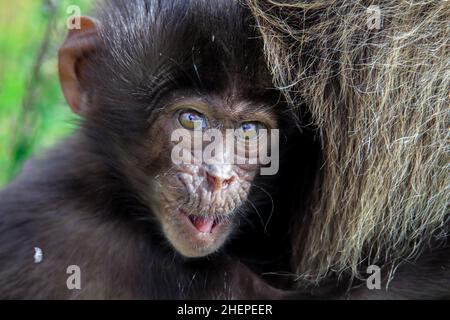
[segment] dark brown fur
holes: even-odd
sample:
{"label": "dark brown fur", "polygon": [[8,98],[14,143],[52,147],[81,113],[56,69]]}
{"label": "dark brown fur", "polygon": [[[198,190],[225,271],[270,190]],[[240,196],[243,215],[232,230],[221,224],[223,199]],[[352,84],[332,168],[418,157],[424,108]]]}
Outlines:
{"label": "dark brown fur", "polygon": [[[32,161],[28,170],[0,193],[0,298],[43,299],[101,299],[278,298],[281,292],[268,286],[236,259],[221,251],[204,259],[187,259],[176,253],[166,240],[144,194],[151,175],[169,164],[171,150],[166,150],[156,135],[148,138],[153,119],[165,105],[166,97],[177,92],[194,92],[201,94],[230,90],[240,99],[277,103],[277,94],[271,87],[270,75],[264,67],[261,45],[248,12],[233,1],[115,1],[109,1],[99,10],[100,30],[92,50],[82,57],[85,61],[76,69],[84,97],[77,103],[83,116],[78,132],[50,152]],[[81,290],[68,290],[66,268],[77,264],[81,269]],[[37,265],[33,260],[35,246],[43,250],[43,261]]]}

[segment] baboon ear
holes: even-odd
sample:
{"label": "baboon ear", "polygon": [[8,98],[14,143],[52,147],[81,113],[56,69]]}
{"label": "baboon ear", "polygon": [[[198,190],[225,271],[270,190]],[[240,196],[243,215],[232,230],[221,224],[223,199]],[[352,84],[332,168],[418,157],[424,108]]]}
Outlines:
{"label": "baboon ear", "polygon": [[79,28],[70,30],[65,40],[58,53],[58,65],[60,82],[65,97],[73,112],[82,115],[86,112],[86,95],[82,88],[88,87],[82,81],[82,77],[85,65],[85,60],[87,56],[95,51],[99,44],[98,30],[100,25],[98,21],[89,17],[81,17],[80,20]]}

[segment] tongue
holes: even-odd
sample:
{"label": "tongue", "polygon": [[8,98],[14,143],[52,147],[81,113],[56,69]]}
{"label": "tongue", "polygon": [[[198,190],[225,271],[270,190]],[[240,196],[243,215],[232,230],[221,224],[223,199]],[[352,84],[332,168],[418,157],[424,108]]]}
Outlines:
{"label": "tongue", "polygon": [[214,219],[209,218],[205,217],[196,217],[190,219],[192,223],[198,231],[202,232],[203,233],[210,233],[213,227],[214,223]]}

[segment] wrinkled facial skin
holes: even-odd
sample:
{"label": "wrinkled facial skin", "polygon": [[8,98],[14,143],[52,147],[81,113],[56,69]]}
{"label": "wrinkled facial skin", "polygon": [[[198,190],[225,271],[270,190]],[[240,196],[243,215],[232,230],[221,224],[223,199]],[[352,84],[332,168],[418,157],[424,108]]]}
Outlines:
{"label": "wrinkled facial skin", "polygon": [[[171,157],[171,152],[176,143],[171,141],[171,135],[174,130],[184,128],[180,120],[180,115],[187,110],[195,110],[207,120],[207,128],[216,128],[222,131],[238,127],[243,123],[254,121],[263,124],[269,130],[276,127],[275,117],[270,111],[264,111],[260,104],[253,110],[249,110],[251,103],[240,101],[230,102],[229,99],[192,97],[182,97],[170,102],[156,118],[149,133],[149,137],[157,137],[158,143],[164,146],[157,162],[166,164],[154,177],[152,188],[156,196],[153,202],[152,208],[161,226],[165,236],[178,253],[185,257],[202,257],[217,251],[225,242],[234,228],[241,208],[248,196],[253,180],[258,173],[259,164],[235,164],[232,157],[224,157],[221,163],[208,164],[204,162],[175,164]],[[186,145],[187,149],[191,147]]]}

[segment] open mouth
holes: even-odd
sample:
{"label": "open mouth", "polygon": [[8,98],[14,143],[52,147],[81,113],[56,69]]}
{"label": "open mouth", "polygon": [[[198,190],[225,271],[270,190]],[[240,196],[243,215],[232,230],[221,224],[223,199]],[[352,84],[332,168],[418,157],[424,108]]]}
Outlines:
{"label": "open mouth", "polygon": [[222,219],[212,216],[203,216],[188,214],[184,211],[180,209],[180,213],[186,218],[188,224],[198,232],[204,234],[209,234],[213,233],[213,231],[223,223]]}
{"label": "open mouth", "polygon": [[190,258],[204,257],[218,250],[224,244],[232,230],[232,216],[225,215],[209,214],[190,214],[180,208],[169,220],[171,230],[168,234],[168,239],[177,251],[184,256]]}

